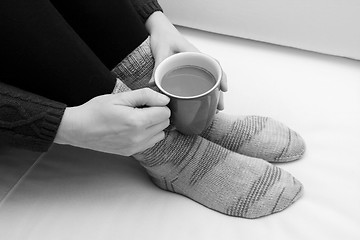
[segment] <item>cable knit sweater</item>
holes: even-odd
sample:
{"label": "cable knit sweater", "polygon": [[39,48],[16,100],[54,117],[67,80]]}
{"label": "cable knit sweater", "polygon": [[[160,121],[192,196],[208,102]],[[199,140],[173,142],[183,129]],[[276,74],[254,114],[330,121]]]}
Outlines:
{"label": "cable knit sweater", "polygon": [[156,0],[76,0],[72,1],[50,0],[29,1],[25,0],[1,0],[0,5],[0,27],[2,34],[0,41],[0,51],[6,62],[0,66],[0,147],[7,145],[43,152],[48,150],[53,142],[66,106],[79,105],[98,95],[110,93],[114,87],[115,79],[110,70],[145,39],[148,34],[144,26],[146,20],[154,11],[162,11]]}
{"label": "cable knit sweater", "polygon": [[50,100],[21,90],[5,84],[1,83],[0,88],[0,143],[2,144],[6,143],[17,147],[29,149],[36,151],[45,151],[49,148],[53,141],[66,106],[65,104]]}

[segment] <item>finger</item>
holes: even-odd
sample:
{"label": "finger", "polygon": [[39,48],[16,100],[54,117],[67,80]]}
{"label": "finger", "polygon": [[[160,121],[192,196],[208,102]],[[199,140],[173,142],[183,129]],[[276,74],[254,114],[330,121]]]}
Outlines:
{"label": "finger", "polygon": [[162,48],[158,50],[156,54],[154,54],[155,65],[154,68],[155,70],[159,64],[165,59],[173,54],[168,48]]}
{"label": "finger", "polygon": [[217,109],[220,110],[224,110],[224,101],[223,94],[224,93],[220,92],[220,95],[218,104]]}
{"label": "finger", "polygon": [[150,139],[148,139],[146,146],[145,144],[145,149],[147,149],[154,146],[157,143],[161,141],[165,138],[165,132],[163,131],[161,131]]}
{"label": "finger", "polygon": [[225,72],[223,70],[222,73],[222,77],[220,85],[220,89],[224,92],[228,91],[227,76]]}
{"label": "finger", "polygon": [[168,127],[170,123],[169,119],[166,120],[158,124],[156,124],[145,129],[139,130],[136,139],[137,144],[135,144],[131,147],[134,149],[140,150],[144,150],[149,147],[149,144],[154,146],[154,144],[162,139],[164,134],[164,129]]}
{"label": "finger", "polygon": [[155,82],[154,75],[155,71],[161,62],[168,57],[172,55],[172,54],[169,50],[161,49],[155,54],[154,55],[154,62],[155,60],[154,68],[151,79],[150,78],[149,84],[154,84]]}
{"label": "finger", "polygon": [[127,106],[133,107],[154,106],[164,106],[168,104],[170,100],[167,96],[158,92],[152,90],[148,88],[142,88],[144,89],[140,89],[128,92],[125,92],[121,94],[118,94],[118,96],[122,101],[123,104]]}
{"label": "finger", "polygon": [[143,131],[144,137],[145,135],[145,140],[149,139],[156,135],[160,132],[164,131],[170,124],[170,120],[168,119],[166,119],[166,120],[157,124],[150,126]]}
{"label": "finger", "polygon": [[147,107],[149,108],[145,108],[137,109],[138,115],[137,119],[143,119],[144,123],[143,126],[146,128],[156,125],[165,121],[169,120],[171,113],[169,109],[170,108],[164,107]]}
{"label": "finger", "polygon": [[220,89],[224,92],[228,91],[227,76],[225,72],[224,72],[222,68],[219,60],[215,59],[213,60],[217,61],[220,66],[221,70],[221,74]]}
{"label": "finger", "polygon": [[132,151],[133,151],[133,154],[132,154],[136,159],[141,160],[144,156],[140,153],[152,147],[157,143],[164,139],[165,138],[165,134],[164,131],[162,131],[152,137],[148,139],[142,144],[137,145]]}

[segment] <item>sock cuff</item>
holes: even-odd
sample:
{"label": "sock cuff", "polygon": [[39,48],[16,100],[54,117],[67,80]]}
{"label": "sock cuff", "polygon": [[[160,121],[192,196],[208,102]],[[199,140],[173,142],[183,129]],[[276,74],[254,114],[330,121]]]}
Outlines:
{"label": "sock cuff", "polygon": [[111,71],[120,79],[130,88],[133,90],[142,88],[147,87],[154,88],[148,84],[151,79],[154,68],[155,62],[151,50],[150,41],[150,37],[149,37],[126,57]]}
{"label": "sock cuff", "polygon": [[116,78],[116,83],[114,88],[112,92],[112,94],[117,94],[117,93],[130,91],[131,89],[124,84],[119,78]]}

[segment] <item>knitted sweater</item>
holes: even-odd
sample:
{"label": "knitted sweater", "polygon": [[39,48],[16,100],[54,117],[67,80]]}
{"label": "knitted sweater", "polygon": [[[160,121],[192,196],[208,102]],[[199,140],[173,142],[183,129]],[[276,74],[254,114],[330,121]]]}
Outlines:
{"label": "knitted sweater", "polygon": [[146,20],[154,11],[162,11],[156,0],[74,0],[68,5],[67,1],[57,0],[41,0],[30,3],[26,0],[1,0],[0,5],[0,28],[3,32],[0,41],[0,51],[6,60],[5,64],[0,65],[0,147],[7,145],[43,152],[48,150],[54,140],[66,106],[72,106],[81,104],[98,95],[111,93],[116,79],[109,71],[148,36],[144,24]]}
{"label": "knitted sweater", "polygon": [[2,83],[0,83],[0,144],[2,145],[6,143],[17,147],[29,149],[36,151],[45,151],[49,148],[53,141],[66,106],[65,104],[54,101],[32,94]]}

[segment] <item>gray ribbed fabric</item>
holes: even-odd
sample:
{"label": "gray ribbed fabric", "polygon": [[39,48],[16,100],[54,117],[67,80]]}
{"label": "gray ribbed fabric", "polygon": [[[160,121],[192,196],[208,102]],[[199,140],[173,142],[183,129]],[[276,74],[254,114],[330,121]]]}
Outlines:
{"label": "gray ribbed fabric", "polygon": [[[284,210],[298,199],[303,193],[302,184],[287,172],[260,159],[238,154],[199,136],[185,136],[176,131],[166,132],[165,139],[159,142],[153,147],[134,156],[146,169],[154,183],[162,189],[183,195],[211,209],[227,215],[246,218],[256,218],[268,215]],[[137,78],[152,76],[151,72],[143,69],[141,62],[150,67],[149,61],[141,60],[136,60],[144,44],[148,46],[146,41],[113,70],[119,78],[114,89],[114,93],[131,90],[121,81],[126,81],[133,86],[138,83]],[[252,139],[251,135],[239,138],[229,135],[221,139],[231,147],[242,145]],[[265,121],[257,121],[258,129],[264,129]],[[233,128],[238,128],[239,124],[235,124]],[[135,70],[140,67],[140,71]]]}
{"label": "gray ribbed fabric", "polygon": [[[249,156],[263,159],[272,162],[286,162],[296,160],[301,158],[305,151],[305,144],[300,135],[283,124],[270,118],[257,116],[232,116],[221,113],[218,113],[215,118],[210,127],[201,134],[201,136],[226,148],[232,151]],[[149,84],[153,72],[154,64],[154,60],[151,52],[150,39],[148,38],[131,54],[114,68],[113,71],[130,89],[137,89],[145,87],[149,87],[154,90],[158,90],[154,84]]]}
{"label": "gray ribbed fabric", "polygon": [[301,136],[283,124],[268,117],[252,116],[234,116],[218,113],[215,117],[212,123],[207,130],[202,133],[201,136],[230,150],[249,156],[263,159],[272,162],[287,162],[299,159],[305,154],[305,143]]}
{"label": "gray ribbed fabric", "polygon": [[132,90],[148,87],[152,88],[154,90],[158,91],[158,90],[154,83],[150,84],[155,62],[151,53],[150,38],[148,38],[130,54],[117,65],[112,71],[124,83]]}
{"label": "gray ribbed fabric", "polygon": [[165,190],[183,195],[209,208],[228,215],[245,218],[256,218],[272,214],[283,210],[299,199],[303,191],[302,184],[287,172],[267,162],[257,158],[253,158],[235,153],[226,149],[199,136],[185,136],[175,131],[167,132],[166,139],[158,143],[153,147],[135,156],[146,169],[155,184]]}

